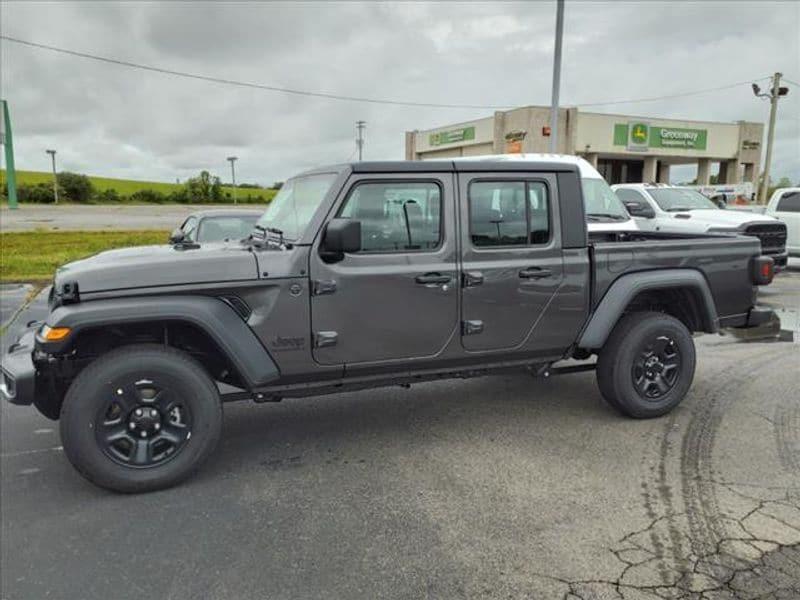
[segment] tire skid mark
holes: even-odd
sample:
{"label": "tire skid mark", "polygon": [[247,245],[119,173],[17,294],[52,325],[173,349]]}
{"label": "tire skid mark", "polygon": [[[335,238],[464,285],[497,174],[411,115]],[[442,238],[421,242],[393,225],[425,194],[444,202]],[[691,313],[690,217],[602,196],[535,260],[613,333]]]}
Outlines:
{"label": "tire skid mark", "polygon": [[781,357],[779,351],[766,352],[744,365],[735,365],[723,370],[715,379],[723,381],[718,387],[713,382],[711,391],[697,400],[697,408],[693,413],[683,440],[680,459],[683,494],[692,540],[697,554],[708,554],[716,548],[719,541],[727,537],[723,526],[718,519],[720,512],[714,483],[713,452],[716,434],[728,409],[736,399],[735,390],[749,380],[751,375],[768,365],[774,366]]}
{"label": "tire skid mark", "polygon": [[[781,464],[787,471],[800,473],[800,405],[797,398],[794,398],[794,405],[781,404],[777,407],[774,416],[775,429],[774,428],[777,451]],[[791,398],[787,393],[786,398]]]}

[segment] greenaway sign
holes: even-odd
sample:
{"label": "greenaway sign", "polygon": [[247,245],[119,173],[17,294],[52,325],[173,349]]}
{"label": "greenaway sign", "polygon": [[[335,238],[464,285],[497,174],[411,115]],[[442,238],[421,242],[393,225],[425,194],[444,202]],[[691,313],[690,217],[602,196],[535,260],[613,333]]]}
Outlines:
{"label": "greenaway sign", "polygon": [[434,146],[453,143],[475,139],[475,127],[473,126],[454,129],[429,134],[429,145]]}
{"label": "greenaway sign", "polygon": [[708,131],[704,129],[695,129],[655,126],[642,122],[633,122],[625,124],[614,124],[614,145],[625,146],[630,150],[636,150],[645,151],[650,148],[669,148],[699,150],[705,150],[707,146]]}

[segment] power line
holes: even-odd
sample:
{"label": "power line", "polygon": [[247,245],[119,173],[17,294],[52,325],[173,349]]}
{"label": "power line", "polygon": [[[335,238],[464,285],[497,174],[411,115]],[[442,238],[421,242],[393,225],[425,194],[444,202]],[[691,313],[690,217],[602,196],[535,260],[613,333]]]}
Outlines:
{"label": "power line", "polygon": [[800,87],[800,84],[784,77],[783,80],[783,81],[799,87]]}
{"label": "power line", "polygon": [[480,105],[431,103],[359,97],[321,92],[316,92],[234,80],[180,71],[111,58],[28,41],[0,34],[0,39],[27,46],[112,64],[153,72],[216,83],[251,88],[297,95],[339,100],[371,103],[375,104],[441,108],[499,109],[504,108],[509,108],[509,105]]}
{"label": "power line", "polygon": [[[406,106],[430,108],[470,109],[508,109],[513,105],[452,104],[406,101],[361,97],[288,88],[191,73],[102,56],[34,42],[0,34],[0,39],[26,46],[97,61],[146,71],[209,82],[303,96],[386,105]],[[717,87],[656,97],[573,104],[579,107],[606,106],[620,104],[632,104],[691,96],[729,89],[744,85],[751,85],[751,81],[762,81],[770,77],[764,77]]]}
{"label": "power line", "polygon": [[689,92],[678,93],[656,97],[643,98],[630,100],[611,101],[605,102],[583,103],[577,103],[577,106],[582,107],[598,106],[620,104],[647,102],[668,99],[698,95],[711,92],[735,88],[744,85],[751,85],[752,81],[762,81],[770,77],[763,77],[757,79],[744,81],[722,86]]}

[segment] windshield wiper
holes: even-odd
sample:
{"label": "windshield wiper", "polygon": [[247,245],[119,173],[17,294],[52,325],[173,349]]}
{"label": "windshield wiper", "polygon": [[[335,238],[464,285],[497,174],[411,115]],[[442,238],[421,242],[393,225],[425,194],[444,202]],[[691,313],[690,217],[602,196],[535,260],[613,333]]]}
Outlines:
{"label": "windshield wiper", "polygon": [[679,212],[690,211],[694,209],[691,207],[672,207],[668,209],[667,208],[667,212]]}
{"label": "windshield wiper", "polygon": [[610,213],[596,213],[587,213],[587,217],[590,218],[594,217],[596,221],[600,218],[605,218],[610,219],[616,221],[623,221],[628,219],[621,215]]}

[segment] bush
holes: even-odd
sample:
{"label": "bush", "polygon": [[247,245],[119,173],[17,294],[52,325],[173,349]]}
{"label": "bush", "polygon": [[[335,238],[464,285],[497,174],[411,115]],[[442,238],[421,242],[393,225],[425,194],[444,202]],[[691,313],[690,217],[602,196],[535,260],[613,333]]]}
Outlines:
{"label": "bush", "polygon": [[104,190],[95,192],[93,196],[92,201],[96,203],[118,203],[123,200],[115,189],[108,189]]}
{"label": "bush", "polygon": [[93,194],[93,187],[89,178],[85,175],[68,172],[62,172],[57,174],[56,178],[60,189],[63,189],[66,197],[70,201],[78,203],[85,203],[91,201]]}
{"label": "bush", "polygon": [[[54,193],[52,185],[43,183],[32,185],[21,185],[17,186],[17,198],[20,203],[32,203],[45,204],[54,203]],[[65,199],[65,192],[59,185],[59,200]]]}
{"label": "bush", "polygon": [[167,197],[163,194],[154,190],[148,189],[135,191],[129,198],[130,201],[136,203],[163,203],[167,201]]}

